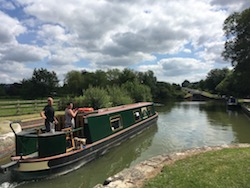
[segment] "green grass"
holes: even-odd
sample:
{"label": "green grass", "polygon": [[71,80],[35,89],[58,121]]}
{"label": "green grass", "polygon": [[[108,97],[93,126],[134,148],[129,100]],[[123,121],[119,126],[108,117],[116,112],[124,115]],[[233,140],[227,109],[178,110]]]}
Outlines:
{"label": "green grass", "polygon": [[[47,100],[14,100],[0,99],[0,117],[14,116],[19,115],[30,114],[39,113],[47,104]],[[55,101],[54,107],[56,111],[58,108],[58,102]]]}
{"label": "green grass", "polygon": [[245,188],[250,187],[250,148],[233,148],[229,149],[224,149],[222,150],[209,152],[197,155],[181,160],[177,161],[170,165],[165,166],[160,174],[154,178],[145,183],[144,188],[202,188],[225,188]]}
{"label": "green grass", "polygon": [[[0,117],[0,122],[3,121],[7,121],[5,120],[12,121],[16,121],[27,120],[31,120],[40,118],[40,114],[39,112],[35,113],[33,112],[32,114],[18,115],[12,116]],[[64,111],[55,111],[55,115],[60,115],[64,114]]]}

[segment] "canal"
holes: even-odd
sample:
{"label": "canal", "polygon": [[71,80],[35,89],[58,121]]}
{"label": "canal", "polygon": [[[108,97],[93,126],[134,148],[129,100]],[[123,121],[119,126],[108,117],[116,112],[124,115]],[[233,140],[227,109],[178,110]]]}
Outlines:
{"label": "canal", "polygon": [[44,180],[36,182],[23,183],[18,185],[5,183],[3,186],[7,187],[34,188],[68,188],[89,188],[94,186],[99,183],[103,183],[106,178],[115,174],[122,170],[149,158],[160,154],[176,152],[185,149],[207,146],[212,146],[235,143],[250,143],[250,118],[240,111],[231,111],[227,110],[225,105],[220,103],[204,102],[173,102],[161,107],[156,108],[159,113],[158,124],[133,138],[113,149],[111,151],[100,158],[68,174],[51,179]]}

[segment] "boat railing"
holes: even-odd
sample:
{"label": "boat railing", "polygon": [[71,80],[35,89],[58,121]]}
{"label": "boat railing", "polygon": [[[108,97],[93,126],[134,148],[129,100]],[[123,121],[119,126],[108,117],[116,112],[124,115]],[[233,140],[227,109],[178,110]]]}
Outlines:
{"label": "boat railing", "polygon": [[66,150],[66,152],[69,152],[75,149],[81,145],[81,148],[83,144],[84,146],[86,142],[86,139],[82,139],[82,138],[75,137],[73,133],[79,131],[83,130],[83,127],[81,127],[73,129],[70,126],[69,128],[65,128],[60,131],[64,132],[66,135],[66,142],[70,143],[69,144],[69,145]]}

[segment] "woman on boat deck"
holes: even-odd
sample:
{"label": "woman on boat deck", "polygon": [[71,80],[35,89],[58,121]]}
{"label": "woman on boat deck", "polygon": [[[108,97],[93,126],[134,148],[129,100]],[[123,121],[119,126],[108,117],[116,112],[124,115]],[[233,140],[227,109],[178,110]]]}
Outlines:
{"label": "woman on boat deck", "polygon": [[75,118],[78,112],[78,110],[72,110],[73,108],[73,103],[69,103],[68,102],[67,107],[65,110],[65,128],[69,128],[70,127],[75,128],[75,125],[74,116]]}
{"label": "woman on boat deck", "polygon": [[46,132],[50,132],[55,130],[55,124],[59,123],[58,122],[54,115],[55,113],[53,106],[53,98],[49,97],[47,100],[48,103],[44,108],[42,112],[40,112],[40,116],[44,119],[45,119],[45,122]]}

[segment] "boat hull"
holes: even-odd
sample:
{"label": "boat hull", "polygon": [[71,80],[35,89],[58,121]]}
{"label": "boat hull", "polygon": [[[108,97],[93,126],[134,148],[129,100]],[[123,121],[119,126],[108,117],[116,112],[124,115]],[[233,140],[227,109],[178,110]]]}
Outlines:
{"label": "boat hull", "polygon": [[155,125],[158,117],[158,113],[145,120],[138,123],[119,132],[97,142],[89,145],[85,148],[67,153],[68,154],[52,157],[44,158],[37,160],[23,160],[19,161],[18,168],[12,170],[12,179],[15,181],[21,181],[34,180],[46,178],[51,178],[60,175],[65,174],[76,169],[93,160],[103,155],[110,149],[115,146],[116,146],[139,133],[148,128]]}

